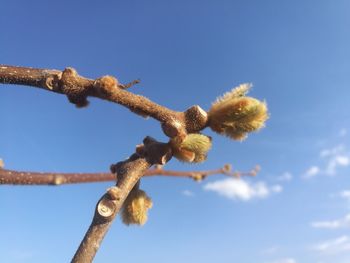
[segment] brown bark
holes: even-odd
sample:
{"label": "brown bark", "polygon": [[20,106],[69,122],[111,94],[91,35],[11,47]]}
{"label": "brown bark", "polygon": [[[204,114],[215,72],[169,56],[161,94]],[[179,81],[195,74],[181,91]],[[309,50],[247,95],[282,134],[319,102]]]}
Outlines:
{"label": "brown bark", "polygon": [[[116,174],[112,173],[62,173],[40,172],[33,172],[19,171],[4,169],[0,169],[0,184],[7,185],[53,185],[55,186],[67,184],[88,183],[100,182],[115,181],[116,179]],[[144,177],[153,176],[185,177],[194,179],[202,177],[204,178],[211,175],[220,174],[237,177],[246,175],[253,176],[257,173],[256,168],[251,171],[247,172],[231,171],[226,164],[224,167],[212,170],[192,171],[176,171],[166,170],[157,167],[153,169],[150,169],[145,172]]]}
{"label": "brown bark", "polygon": [[117,174],[117,181],[116,186],[109,189],[107,191],[98,202],[95,209],[95,213],[91,224],[82,241],[71,262],[74,263],[91,263],[103,239],[117,214],[120,210],[126,198],[135,185],[150,167],[154,164],[164,164],[170,160],[171,156],[171,148],[166,144],[157,142],[153,139],[147,137],[144,141],[144,151],[142,157],[138,154],[133,154],[128,160],[117,163],[114,167],[114,169]]}
{"label": "brown bark", "polygon": [[198,132],[207,126],[207,113],[197,105],[190,107],[186,112],[177,112],[153,102],[147,98],[139,95],[135,95],[125,89],[134,84],[135,81],[125,85],[121,84],[113,77],[107,76],[94,80],[79,76],[75,69],[71,68],[67,68],[63,71],[55,70],[30,68],[28,67],[18,67],[0,64],[0,83],[5,84],[17,84],[36,87],[49,91],[66,95],[71,103],[75,104],[78,107],[83,107],[88,105],[87,97],[95,97],[122,105],[128,108],[133,112],[142,116],[149,116],[161,122],[164,131],[167,136],[172,137],[178,136],[187,132]]}

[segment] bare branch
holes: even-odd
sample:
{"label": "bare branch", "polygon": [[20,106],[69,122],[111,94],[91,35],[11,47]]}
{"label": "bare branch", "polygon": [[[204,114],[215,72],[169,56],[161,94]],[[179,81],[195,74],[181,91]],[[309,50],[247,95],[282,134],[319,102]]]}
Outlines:
{"label": "bare branch", "polygon": [[40,172],[31,172],[19,171],[4,169],[0,169],[0,184],[7,185],[59,185],[66,184],[85,183],[96,182],[115,181],[116,179],[115,174],[109,173],[62,173]]}
{"label": "bare branch", "polygon": [[137,80],[125,85],[119,83],[114,77],[106,76],[93,80],[79,76],[75,69],[71,68],[67,68],[62,71],[56,70],[40,69],[25,67],[19,67],[4,65],[0,65],[0,83],[5,84],[18,84],[36,87],[53,92],[66,95],[71,103],[73,103],[78,107],[83,107],[88,105],[87,97],[95,97],[122,105],[130,109],[131,111],[144,117],[149,116],[161,122],[165,134],[170,137],[174,137],[191,132],[198,132],[207,126],[207,113],[197,105],[190,108],[184,112],[177,112],[153,102],[145,97],[128,92],[125,88],[137,83]]}
{"label": "bare branch", "polygon": [[[56,186],[66,184],[89,183],[115,181],[117,176],[113,173],[62,173],[40,172],[31,172],[19,171],[4,169],[0,169],[0,185],[54,185]],[[257,172],[256,168],[248,172],[231,171],[228,164],[224,166],[224,167],[212,170],[190,171],[179,171],[165,170],[161,167],[156,166],[155,168],[147,170],[143,176],[158,176],[181,177],[187,177],[196,180],[202,177],[202,179],[211,175],[222,174],[233,177],[248,176],[255,176]]]}
{"label": "bare branch", "polygon": [[[107,191],[98,202],[95,209],[95,213],[92,222],[71,262],[74,263],[91,263],[104,237],[128,195],[135,185],[144,174],[153,164],[158,164],[155,160],[163,160],[159,164],[163,164],[170,160],[171,156],[171,149],[168,145],[154,141],[151,142],[144,140],[145,148],[145,153],[142,157],[135,153],[127,160],[116,164],[115,168],[118,175],[116,186],[109,189]],[[164,146],[168,147],[166,152]],[[154,151],[157,147],[159,151]],[[147,150],[151,148],[151,152]]]}

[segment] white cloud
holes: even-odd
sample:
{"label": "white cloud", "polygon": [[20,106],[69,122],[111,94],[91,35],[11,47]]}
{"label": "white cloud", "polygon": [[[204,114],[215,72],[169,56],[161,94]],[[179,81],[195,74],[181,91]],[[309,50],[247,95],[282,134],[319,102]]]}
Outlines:
{"label": "white cloud", "polygon": [[280,185],[274,185],[270,187],[270,190],[275,193],[279,193],[283,191],[283,187]]}
{"label": "white cloud", "polygon": [[329,149],[325,149],[320,152],[320,156],[323,158],[328,158],[327,162],[326,167],[323,172],[328,175],[335,175],[338,168],[341,167],[345,167],[350,165],[350,155],[345,152],[345,146],[341,144],[335,147]]}
{"label": "white cloud", "polygon": [[344,217],[336,220],[326,221],[312,222],[311,225],[312,227],[317,228],[336,229],[341,228],[345,228],[350,227],[350,213]]}
{"label": "white cloud", "polygon": [[251,183],[241,179],[231,178],[220,180],[208,183],[204,186],[204,190],[213,191],[221,195],[230,199],[247,201],[256,198],[264,198],[268,197],[272,193],[278,193],[283,190],[282,186],[278,185],[268,186],[263,182]]}
{"label": "white cloud", "polygon": [[296,263],[297,261],[293,258],[282,258],[284,259],[280,259],[270,262],[273,263]]}
{"label": "white cloud", "polygon": [[323,149],[320,153],[320,157],[325,157],[337,155],[343,152],[345,148],[345,146],[341,144],[339,145],[338,145],[332,148],[328,149]]}
{"label": "white cloud", "polygon": [[309,179],[315,176],[320,173],[320,168],[317,166],[311,166],[305,173],[303,177],[305,179]]}
{"label": "white cloud", "polygon": [[350,190],[344,190],[340,192],[339,195],[341,197],[350,201]]}
{"label": "white cloud", "polygon": [[289,172],[286,172],[281,175],[277,177],[277,180],[280,181],[291,181],[293,179],[293,175]]}
{"label": "white cloud", "polygon": [[322,253],[331,254],[336,254],[347,251],[350,251],[350,240],[349,236],[343,235],[345,236],[341,236],[335,239],[325,241],[315,245],[312,248],[313,250],[318,251]]}
{"label": "white cloud", "polygon": [[315,165],[310,167],[305,173],[302,177],[305,179],[309,179],[314,177],[319,174],[323,174],[331,176],[336,175],[337,172],[340,167],[346,167],[350,165],[350,154],[346,152],[345,146],[341,144],[335,147],[327,149],[322,150],[320,153],[320,157],[324,160],[325,164],[322,169],[321,167]]}
{"label": "white cloud", "polygon": [[334,155],[329,161],[326,168],[325,173],[329,175],[335,175],[338,167],[345,167],[350,165],[350,160],[349,156],[345,155]]}
{"label": "white cloud", "polygon": [[182,195],[189,197],[195,196],[194,195],[194,193],[192,191],[188,190],[184,190],[180,193],[182,193]]}

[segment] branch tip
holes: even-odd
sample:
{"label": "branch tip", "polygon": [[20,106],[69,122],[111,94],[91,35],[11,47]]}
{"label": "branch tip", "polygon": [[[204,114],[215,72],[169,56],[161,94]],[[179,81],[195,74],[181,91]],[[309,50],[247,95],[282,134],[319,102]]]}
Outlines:
{"label": "branch tip", "polygon": [[127,89],[135,85],[140,83],[141,81],[140,79],[136,79],[126,84],[119,84],[118,87],[122,89]]}

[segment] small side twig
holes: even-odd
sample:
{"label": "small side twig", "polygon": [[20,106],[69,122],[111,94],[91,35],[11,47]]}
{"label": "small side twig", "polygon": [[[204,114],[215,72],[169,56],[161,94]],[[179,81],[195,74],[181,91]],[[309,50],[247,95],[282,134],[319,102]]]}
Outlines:
{"label": "small side twig", "polygon": [[135,79],[137,80],[134,80],[126,84],[120,84],[119,87],[123,89],[127,89],[135,85],[140,83],[140,79]]}
{"label": "small side twig", "polygon": [[[67,184],[90,183],[113,181],[116,181],[116,174],[112,173],[63,173],[19,171],[4,169],[0,168],[0,185],[52,185],[57,186]],[[144,177],[153,176],[185,177],[197,180],[201,178],[203,179],[208,176],[218,174],[222,174],[233,177],[248,176],[255,176],[258,170],[255,168],[247,172],[231,171],[229,164],[222,167],[222,168],[210,170],[192,171],[179,171],[165,170],[160,167],[156,167],[145,172]]]}

